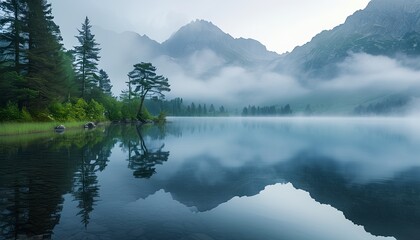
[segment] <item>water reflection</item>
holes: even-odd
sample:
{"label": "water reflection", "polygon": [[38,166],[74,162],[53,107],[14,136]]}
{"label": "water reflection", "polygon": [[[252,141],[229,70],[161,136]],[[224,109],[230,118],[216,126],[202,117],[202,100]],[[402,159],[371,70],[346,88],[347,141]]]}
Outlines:
{"label": "water reflection", "polygon": [[96,173],[105,169],[112,149],[116,142],[107,129],[99,129],[94,131],[77,131],[60,135],[56,134],[38,139],[32,139],[25,141],[25,136],[17,141],[10,141],[3,139],[0,149],[0,158],[1,162],[0,173],[0,188],[1,196],[0,207],[1,219],[0,223],[1,235],[4,239],[31,238],[51,238],[55,225],[59,222],[63,204],[63,195],[70,192],[79,204],[77,206],[80,210],[78,214],[81,218],[81,222],[87,227],[89,220],[89,215],[93,210],[96,202],[99,198],[99,186]]}
{"label": "water reflection", "polygon": [[103,134],[98,131],[91,131],[83,135],[85,137],[77,141],[76,151],[80,151],[80,156],[78,156],[74,159],[77,163],[78,167],[74,174],[72,193],[74,200],[78,202],[78,207],[80,210],[77,215],[81,217],[81,221],[86,229],[89,223],[90,214],[94,209],[95,204],[99,199],[99,190],[100,186],[97,180],[97,173],[105,170],[111,151],[111,150],[116,142],[107,130]]}
{"label": "water reflection", "polygon": [[[163,151],[165,144],[163,143],[157,147],[150,146],[148,147],[144,138],[142,132],[150,131],[152,127],[150,126],[144,126],[136,125],[136,131],[139,141],[133,143],[131,140],[129,143],[128,150],[129,158],[128,156],[129,166],[130,169],[134,170],[133,175],[137,178],[149,178],[156,173],[155,166],[160,165],[167,161],[169,157],[170,153],[169,151]],[[159,131],[158,135],[154,137],[156,137],[159,139],[164,139],[164,132],[162,127],[158,127]],[[153,137],[155,135],[150,135]]]}
{"label": "water reflection", "polygon": [[310,235],[315,239],[373,239],[377,236],[387,236],[399,239],[416,239],[420,234],[420,164],[419,159],[420,131],[411,120],[379,119],[366,120],[322,119],[204,119],[175,118],[164,128],[149,126],[114,125],[88,132],[67,132],[62,135],[51,135],[33,140],[10,141],[1,138],[0,151],[0,239],[13,239],[29,237],[65,239],[95,238],[158,239],[306,239]]}
{"label": "water reflection", "polygon": [[167,142],[171,152],[171,161],[166,168],[161,169],[162,174],[151,180],[150,184],[156,191],[163,189],[171,194],[174,199],[191,208],[201,212],[212,210],[236,196],[252,196],[258,194],[265,186],[281,182],[291,182],[298,188],[307,191],[318,202],[331,205],[343,212],[345,216],[356,224],[363,225],[368,232],[381,236],[394,236],[400,239],[415,239],[420,233],[416,226],[420,225],[420,191],[419,130],[411,119],[355,119],[351,120],[339,119],[316,119],[306,122],[302,120],[255,119],[247,120],[238,119],[226,120],[183,119],[173,123],[184,130],[182,140],[168,138]]}
{"label": "water reflection", "polygon": [[118,126],[111,127],[89,131],[73,131],[61,135],[55,134],[33,139],[20,138],[13,140],[2,139],[0,147],[0,191],[1,195],[0,208],[0,239],[13,239],[29,237],[51,238],[55,225],[60,221],[60,214],[63,208],[63,195],[70,192],[77,204],[78,211],[76,215],[80,217],[82,225],[87,228],[90,220],[90,216],[100,198],[100,187],[97,174],[105,170],[109,161],[111,151],[118,141],[121,147],[127,146],[128,150],[129,168],[134,170],[134,176],[138,177],[149,178],[155,173],[155,165],[161,164],[169,159],[169,152],[163,150],[164,144],[157,148],[148,145],[143,136],[160,139],[164,139],[165,133],[162,128],[157,131],[154,127]]}

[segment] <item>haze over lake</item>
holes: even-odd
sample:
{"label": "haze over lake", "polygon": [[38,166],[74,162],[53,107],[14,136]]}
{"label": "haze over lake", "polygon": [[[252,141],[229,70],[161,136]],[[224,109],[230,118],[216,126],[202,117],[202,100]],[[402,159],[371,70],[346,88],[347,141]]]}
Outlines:
{"label": "haze over lake", "polygon": [[110,239],[120,238],[129,239],[305,239],[309,236],[313,239],[415,239],[420,233],[418,229],[420,216],[419,199],[420,168],[419,157],[420,132],[415,119],[379,118],[171,118],[164,128],[123,125],[114,125],[91,131],[75,131],[32,139],[2,140],[0,147],[0,190],[3,198],[0,203],[1,235],[6,239],[22,236],[61,239],[83,239],[87,238]]}

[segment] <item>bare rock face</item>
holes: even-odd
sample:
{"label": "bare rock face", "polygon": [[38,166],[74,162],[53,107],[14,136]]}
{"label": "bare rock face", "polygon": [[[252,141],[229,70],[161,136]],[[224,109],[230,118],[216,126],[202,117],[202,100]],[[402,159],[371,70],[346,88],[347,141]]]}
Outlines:
{"label": "bare rock face", "polygon": [[292,65],[298,72],[304,72],[309,75],[328,78],[334,75],[336,64],[342,61],[352,53],[357,53],[361,52],[376,55],[383,55],[392,57],[398,54],[416,55],[420,55],[420,0],[372,0],[364,10],[359,10],[347,18],[346,22],[338,26],[331,30],[322,32],[316,36],[308,43],[302,46],[296,48],[281,61],[277,68],[287,69],[292,67],[284,67]]}
{"label": "bare rock face", "polygon": [[356,12],[356,13],[347,19],[344,29],[348,31],[348,33],[358,33],[368,35],[379,34],[394,38],[402,38],[406,33],[415,31],[420,32],[420,0],[372,0],[365,10]]}

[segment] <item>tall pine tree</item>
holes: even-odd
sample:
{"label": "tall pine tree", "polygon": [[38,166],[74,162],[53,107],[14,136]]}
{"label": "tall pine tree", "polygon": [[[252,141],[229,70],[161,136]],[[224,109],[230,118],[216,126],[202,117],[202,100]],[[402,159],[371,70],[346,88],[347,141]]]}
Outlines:
{"label": "tall pine tree", "polygon": [[76,62],[75,63],[77,72],[81,87],[81,94],[84,99],[92,88],[98,87],[98,70],[97,65],[100,58],[99,53],[100,50],[99,45],[95,40],[95,35],[92,34],[91,29],[91,24],[87,16],[80,31],[79,29],[79,35],[75,37],[79,40],[80,45],[74,47],[75,58]]}
{"label": "tall pine tree", "polygon": [[[22,103],[22,99],[28,98],[28,96],[34,95],[37,93],[25,88],[26,80],[20,75],[25,72],[23,67],[27,61],[25,45],[27,45],[27,34],[23,31],[27,29],[26,24],[25,17],[27,13],[27,5],[25,1],[21,0],[5,0],[0,2],[0,12],[2,12],[2,16],[0,18],[0,106],[6,106],[7,102]],[[18,105],[22,108],[22,104]]]}
{"label": "tall pine tree", "polygon": [[110,96],[112,96],[112,92],[111,91],[112,87],[110,79],[107,73],[102,69],[99,71],[99,75],[98,80],[100,90],[104,93]]}
{"label": "tall pine tree", "polygon": [[0,105],[4,105],[6,100],[18,103],[20,108],[27,107],[33,112],[44,109],[51,101],[58,100],[63,100],[63,96],[70,94],[71,88],[73,81],[73,71],[70,59],[64,52],[61,43],[62,38],[60,34],[59,27],[54,23],[52,14],[51,5],[45,0],[1,0],[0,7],[3,15],[0,18],[0,77],[1,81],[0,86]]}
{"label": "tall pine tree", "polygon": [[72,66],[63,50],[63,45],[59,42],[62,40],[59,28],[53,20],[51,5],[45,0],[26,0],[28,8],[28,12],[26,16],[28,39],[28,61],[27,84],[28,88],[38,92],[36,98],[30,101],[30,106],[36,109],[41,110],[47,106],[51,102],[56,100],[60,101],[64,99],[70,94],[69,90],[72,82],[72,76],[71,72]]}
{"label": "tall pine tree", "polygon": [[3,16],[0,19],[0,64],[3,73],[9,70],[15,71],[17,74],[21,73],[21,65],[24,61],[24,55],[25,36],[23,32],[26,23],[24,20],[27,8],[25,1],[21,0],[5,0],[0,2],[0,10]]}

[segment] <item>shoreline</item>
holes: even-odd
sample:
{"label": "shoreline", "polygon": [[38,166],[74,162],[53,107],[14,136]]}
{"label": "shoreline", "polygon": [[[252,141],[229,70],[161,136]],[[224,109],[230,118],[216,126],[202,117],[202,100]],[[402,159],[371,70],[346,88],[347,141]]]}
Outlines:
{"label": "shoreline", "polygon": [[[78,129],[78,128],[82,129],[86,122],[63,122],[65,123],[59,122],[30,122],[24,123],[26,122],[19,123],[8,122],[6,123],[0,123],[0,137],[7,137],[23,135],[28,135],[46,133],[51,132],[53,133],[57,131],[53,128],[60,125],[64,125],[66,127],[65,131],[70,130]],[[100,126],[106,123],[99,123]]]}

